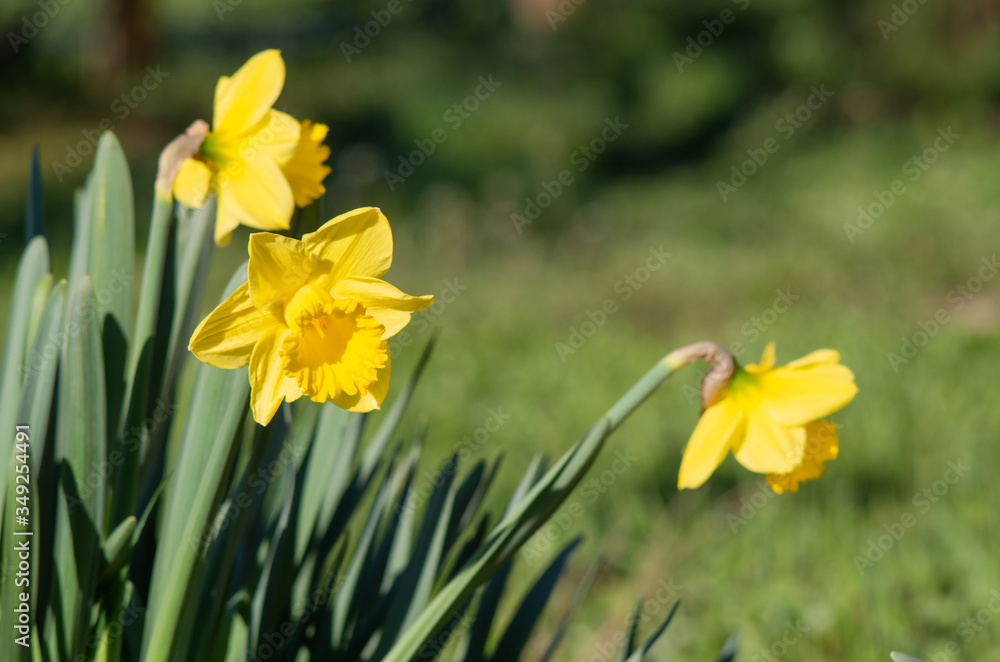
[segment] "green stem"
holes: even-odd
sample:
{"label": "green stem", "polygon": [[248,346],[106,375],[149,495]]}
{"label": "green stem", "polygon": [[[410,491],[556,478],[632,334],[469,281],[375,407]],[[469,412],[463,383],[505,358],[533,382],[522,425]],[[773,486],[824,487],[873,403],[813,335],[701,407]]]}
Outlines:
{"label": "green stem", "polygon": [[[128,367],[129,380],[125,398],[130,397],[133,392],[142,353],[154,333],[160,301],[166,256],[172,219],[173,200],[157,190],[152,215],[146,251],[139,303]],[[124,412],[128,411],[128,400]]]}
{"label": "green stem", "polygon": [[133,425],[144,418],[148,402],[150,365],[154,331],[156,327],[167,251],[172,223],[173,198],[157,188],[155,192],[138,307],[127,369],[127,381],[122,410],[122,416],[117,429],[116,444],[124,459],[115,479],[115,497],[112,504],[111,526],[115,526],[126,517],[133,514],[138,480],[136,469],[138,459],[136,451],[122,448],[126,431]]}

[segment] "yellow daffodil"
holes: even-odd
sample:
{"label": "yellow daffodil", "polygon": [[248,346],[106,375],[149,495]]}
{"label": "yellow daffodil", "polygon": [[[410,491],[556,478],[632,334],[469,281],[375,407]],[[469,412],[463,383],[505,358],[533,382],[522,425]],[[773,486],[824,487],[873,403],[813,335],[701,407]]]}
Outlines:
{"label": "yellow daffodil", "polygon": [[678,483],[680,488],[695,488],[703,483],[731,450],[740,463],[752,471],[765,474],[795,474],[805,479],[810,470],[804,469],[809,425],[837,411],[851,401],[857,391],[853,373],[839,362],[839,354],[832,350],[819,350],[786,365],[775,367],[774,343],[770,343],[764,351],[760,364],[737,367],[729,381],[717,391],[704,411],[684,451]]}
{"label": "yellow daffodil", "polygon": [[195,329],[189,348],[199,360],[220,368],[240,368],[249,364],[252,410],[256,422],[266,426],[283,400],[291,402],[304,395],[317,402],[330,401],[347,410],[363,412],[379,408],[387,392],[391,365],[387,340],[407,325],[412,313],[426,309],[434,301],[432,296],[411,297],[378,278],[389,269],[392,258],[392,235],[387,219],[377,208],[361,208],[341,215],[299,240],[269,233],[255,233],[250,236],[248,280],[223,302]]}
{"label": "yellow daffodil", "polygon": [[217,211],[215,237],[217,244],[226,244],[235,228],[241,224],[264,230],[288,229],[295,203],[304,206],[323,193],[322,180],[329,171],[323,164],[330,151],[318,144],[327,133],[324,125],[302,125],[289,115],[272,108],[284,85],[285,66],[278,50],[267,50],[253,56],[231,77],[221,76],[215,90],[213,124],[195,156],[182,161],[173,186],[174,197],[191,208],[201,208],[211,190],[216,193]]}

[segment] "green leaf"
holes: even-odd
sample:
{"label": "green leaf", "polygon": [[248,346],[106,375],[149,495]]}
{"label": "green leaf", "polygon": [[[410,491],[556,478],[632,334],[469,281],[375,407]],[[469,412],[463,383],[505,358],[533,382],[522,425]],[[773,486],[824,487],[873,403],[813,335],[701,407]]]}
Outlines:
{"label": "green leaf", "polygon": [[639,662],[645,655],[667,628],[671,622],[678,608],[680,603],[676,602],[665,620],[647,641],[641,646],[628,658],[626,662]]}
{"label": "green leaf", "polygon": [[641,597],[636,601],[636,605],[633,610],[632,617],[630,622],[628,638],[625,644],[618,653],[618,661],[625,662],[633,653],[637,649],[639,640],[639,626],[641,622],[640,618],[643,601]]}
{"label": "green leaf", "polygon": [[571,619],[580,606],[592,586],[605,562],[600,556],[591,565],[583,579],[578,586],[573,601],[562,617],[559,625],[549,645],[540,662],[548,662],[553,659],[554,654],[568,630]]}
{"label": "green leaf", "polygon": [[42,191],[42,179],[40,165],[40,152],[38,144],[33,147],[31,162],[31,170],[25,216],[25,246],[37,236],[45,237],[44,206]]}
{"label": "green leaf", "polygon": [[[84,651],[101,556],[101,539],[100,524],[104,518],[107,493],[106,476],[107,430],[103,355],[91,280],[84,276],[72,297],[62,357],[58,408],[56,416],[56,458],[61,466],[57,504],[54,553],[54,573],[52,603],[60,602],[59,612],[62,624],[54,639],[59,654],[74,655]],[[47,617],[46,628],[58,626]]]}
{"label": "green leaf", "polygon": [[739,637],[739,630],[734,630],[727,638],[719,652],[717,658],[717,662],[732,662],[736,655],[738,649]]}
{"label": "green leaf", "polygon": [[924,662],[919,659],[904,653],[898,652],[891,652],[890,655],[891,659],[895,662]]}
{"label": "green leaf", "polygon": [[111,315],[126,343],[131,335],[132,284],[135,278],[135,230],[132,182],[127,162],[119,141],[111,132],[105,132],[98,141],[94,165],[86,183],[88,208],[87,245],[88,254],[86,274],[91,277],[99,311],[102,316]]}
{"label": "green leaf", "polygon": [[525,596],[490,658],[496,662],[519,659],[541,614],[545,607],[572,553],[583,539],[579,537],[567,544],[546,569]]}
{"label": "green leaf", "polygon": [[454,480],[457,464],[457,456],[453,456],[449,462],[441,469],[425,513],[416,543],[411,553],[409,565],[393,584],[392,599],[382,630],[382,637],[375,654],[376,659],[381,658],[389,649],[399,634],[416,621],[429,600],[434,581],[443,560],[445,540],[455,498]]}
{"label": "green leaf", "polygon": [[134,544],[134,535],[137,524],[137,519],[131,515],[121,522],[108,536],[102,548],[103,562],[102,579],[107,580],[116,575],[125,564],[131,554]]}
{"label": "green leaf", "polygon": [[[63,327],[63,315],[65,308],[65,282],[61,282],[52,289],[34,339],[34,345],[25,360],[25,379],[17,421],[29,427],[31,440],[32,507],[35,536],[35,552],[40,549],[53,549],[54,515],[56,509],[56,467],[54,457],[53,432],[50,428],[51,413],[54,400],[60,353],[60,331]],[[48,600],[53,560],[52,555],[32,553],[32,602],[39,626],[43,628]]]}
{"label": "green leaf", "polygon": [[[28,330],[30,311],[39,283],[50,274],[48,247],[44,238],[38,237],[31,241],[22,256],[15,278],[11,299],[0,374],[0,430],[12,430],[16,422],[24,376],[25,349],[29,345]],[[9,434],[0,434],[0,458],[10,458],[14,438]],[[0,476],[0,494],[6,494],[7,471],[1,471]]]}
{"label": "green leaf", "polygon": [[117,427],[113,449],[122,454],[121,466],[116,475],[111,521],[117,521],[132,513],[138,499],[136,493],[139,486],[139,449],[125,448],[126,433],[137,431],[142,434],[142,423],[150,414],[151,394],[160,395],[162,384],[150,384],[153,371],[152,367],[157,318],[161,304],[166,255],[172,226],[172,201],[161,197],[157,192],[154,196],[154,206],[150,227],[135,325],[133,331],[121,410],[122,415]]}
{"label": "green leaf", "polygon": [[364,567],[368,560],[377,529],[389,502],[392,489],[393,476],[390,470],[385,476],[363,529],[359,541],[340,584],[338,592],[328,609],[329,617],[317,635],[318,644],[329,651],[341,649],[348,640],[348,623],[350,618],[355,615],[355,607],[357,600],[357,590]]}

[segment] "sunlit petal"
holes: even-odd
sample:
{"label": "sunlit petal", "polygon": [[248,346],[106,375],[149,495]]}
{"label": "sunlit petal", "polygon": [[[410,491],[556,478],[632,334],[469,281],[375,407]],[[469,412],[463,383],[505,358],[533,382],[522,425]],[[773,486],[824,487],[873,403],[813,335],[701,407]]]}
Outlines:
{"label": "sunlit petal", "polygon": [[380,277],[391,267],[393,246],[391,231],[388,221],[378,208],[368,207],[357,209],[332,219],[315,232],[304,235],[302,239],[309,251],[319,256],[331,265],[327,277],[331,287],[336,281],[349,277]]}
{"label": "sunlit petal", "polygon": [[202,321],[193,334],[189,343],[189,348],[199,360],[216,367],[230,369],[246,366],[250,359],[251,353],[257,341],[263,333],[279,323],[272,315],[253,306],[249,294],[248,285],[245,283],[239,287]]}
{"label": "sunlit petal", "polygon": [[744,416],[731,397],[723,397],[704,411],[684,451],[678,479],[678,488],[695,488],[703,484],[724,459],[734,438],[741,436],[745,425]]}
{"label": "sunlit petal", "polygon": [[362,278],[358,277],[340,280],[335,284],[331,293],[336,297],[345,297],[362,303],[367,308],[367,312],[386,328],[382,339],[391,338],[409,323],[412,313],[424,310],[433,304],[433,296],[414,297],[405,294],[387,282],[374,278]]}
{"label": "sunlit petal", "polygon": [[232,134],[239,134],[255,126],[271,108],[281,92],[285,77],[285,65],[278,50],[270,49],[254,55],[229,79],[222,78],[217,85],[217,90],[215,102],[213,131]]}

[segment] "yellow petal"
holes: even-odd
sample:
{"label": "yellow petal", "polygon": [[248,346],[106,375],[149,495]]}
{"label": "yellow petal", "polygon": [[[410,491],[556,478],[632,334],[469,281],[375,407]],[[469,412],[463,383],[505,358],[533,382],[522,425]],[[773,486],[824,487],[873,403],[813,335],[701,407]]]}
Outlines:
{"label": "yellow petal", "polygon": [[803,426],[784,426],[775,421],[764,408],[757,408],[746,412],[746,434],[741,442],[734,445],[734,455],[741,464],[752,471],[759,473],[788,473],[802,460],[806,439],[806,432]]}
{"label": "yellow petal", "polygon": [[279,51],[274,49],[264,51],[253,56],[229,79],[221,78],[217,87],[212,130],[232,134],[242,133],[260,122],[271,108],[279,95],[283,86],[285,75],[285,67]]}
{"label": "yellow petal", "polygon": [[800,425],[823,418],[847,405],[857,392],[853,374],[845,365],[825,363],[815,363],[798,368],[780,367],[758,377],[760,392],[775,420],[785,425]]}
{"label": "yellow petal", "polygon": [[341,279],[349,277],[377,277],[382,275],[391,267],[393,245],[390,226],[387,220],[378,208],[366,207],[347,212],[329,221],[315,232],[304,235],[302,239],[308,251],[315,254],[330,263],[328,281],[330,285]]}
{"label": "yellow petal", "polygon": [[379,370],[377,380],[364,394],[349,395],[344,393],[331,401],[337,406],[348,411],[363,413],[379,409],[387,394],[389,385],[391,368],[391,355],[387,355],[386,366]]}
{"label": "yellow petal", "polygon": [[829,421],[825,420],[811,423],[806,426],[807,440],[803,459],[791,472],[783,474],[769,474],[766,478],[767,482],[774,492],[779,493],[788,492],[797,492],[801,482],[818,479],[825,473],[825,463],[837,457],[839,450],[839,443],[836,431],[836,425]]}
{"label": "yellow petal", "polygon": [[215,90],[213,104],[213,113],[215,113],[214,119],[217,124],[218,122],[218,110],[221,106],[221,104],[231,85],[231,77],[223,75],[219,77]]}
{"label": "yellow petal", "polygon": [[839,362],[840,354],[836,350],[822,349],[813,352],[799,359],[792,361],[783,367],[790,368],[800,368],[820,364],[834,364]]}
{"label": "yellow petal", "polygon": [[323,164],[329,156],[330,148],[322,144],[329,128],[322,124],[315,124],[305,119],[301,125],[301,130],[294,153],[290,160],[282,166],[282,170],[291,185],[296,205],[303,208],[320,197],[325,191],[323,181],[331,169]]}
{"label": "yellow petal", "polygon": [[182,162],[173,186],[174,197],[180,202],[191,209],[198,209],[202,207],[210,191],[212,176],[211,170],[204,162],[191,158],[187,158]]}
{"label": "yellow petal", "polygon": [[286,302],[303,286],[308,282],[312,273],[315,260],[306,253],[302,241],[278,235],[264,232],[251,234],[249,242],[249,259],[248,278],[250,297],[257,307],[267,310],[275,303]]}
{"label": "yellow petal", "polygon": [[267,122],[260,131],[245,139],[245,150],[253,151],[258,149],[269,158],[277,162],[279,166],[286,163],[292,159],[300,140],[301,126],[299,122],[291,116],[281,111],[272,110],[268,112]]}
{"label": "yellow petal", "polygon": [[228,214],[237,219],[240,224],[263,230],[275,230],[288,229],[295,206],[290,187],[276,162],[260,151],[248,153],[249,159],[231,159],[219,172],[217,177],[220,205],[224,199]]}
{"label": "yellow petal", "polygon": [[768,343],[763,352],[760,364],[750,364],[745,367],[746,372],[753,374],[760,374],[768,371],[772,369],[775,363],[775,343],[772,341]]}
{"label": "yellow petal", "polygon": [[189,348],[199,360],[215,367],[229,369],[243,367],[248,363],[255,344],[268,329],[280,323],[272,314],[258,310],[251,302],[248,291],[248,287],[245,282],[220,304],[209,316],[204,319],[194,332],[189,343]]}
{"label": "yellow petal", "polygon": [[239,225],[244,212],[231,195],[223,195],[219,194],[217,197],[217,203],[216,222],[214,234],[216,246],[225,246],[229,244],[233,232]]}
{"label": "yellow petal", "polygon": [[703,484],[724,459],[731,446],[733,440],[741,436],[745,426],[744,417],[731,397],[722,397],[703,412],[683,454],[678,480],[678,489],[695,488]]}
{"label": "yellow petal", "polygon": [[290,331],[282,326],[274,326],[267,330],[254,347],[250,361],[249,376],[251,387],[251,406],[256,423],[266,426],[270,422],[281,403],[287,397],[291,401],[300,396],[301,392],[294,380],[287,377],[282,370],[281,360],[278,349]]}
{"label": "yellow petal", "polygon": [[409,323],[412,313],[424,310],[433,304],[433,295],[415,297],[405,294],[387,282],[374,278],[358,278],[341,279],[334,284],[331,294],[337,298],[348,298],[363,304],[366,308],[368,314],[385,327],[382,339],[388,339],[400,331]]}

